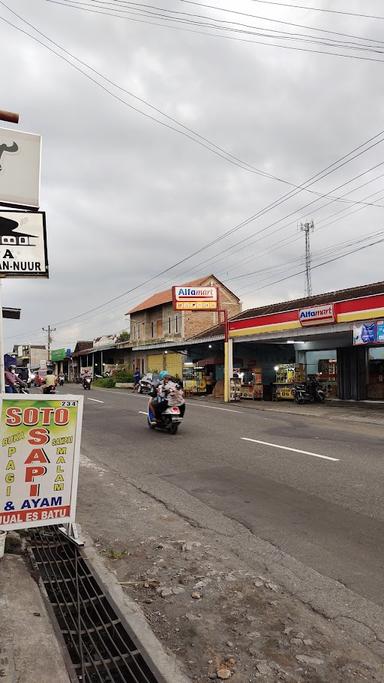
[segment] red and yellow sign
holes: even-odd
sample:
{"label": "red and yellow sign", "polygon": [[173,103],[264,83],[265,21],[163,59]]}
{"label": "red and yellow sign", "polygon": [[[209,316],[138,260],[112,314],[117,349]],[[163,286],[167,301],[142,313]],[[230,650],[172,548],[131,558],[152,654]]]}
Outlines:
{"label": "red and yellow sign", "polygon": [[217,311],[219,303],[218,298],[218,287],[214,286],[196,286],[192,287],[184,286],[174,286],[172,290],[173,306],[175,310],[206,311]]}

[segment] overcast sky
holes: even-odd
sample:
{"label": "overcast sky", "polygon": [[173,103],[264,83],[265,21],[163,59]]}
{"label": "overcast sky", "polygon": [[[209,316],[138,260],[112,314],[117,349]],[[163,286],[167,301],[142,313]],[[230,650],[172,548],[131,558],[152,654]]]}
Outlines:
{"label": "overcast sky", "polygon": [[[383,280],[384,219],[384,134],[359,150],[364,153],[310,187],[311,192],[302,191],[210,247],[206,246],[383,130],[384,12],[382,0],[295,0],[298,5],[383,16],[383,20],[283,7],[254,0],[205,0],[216,10],[177,0],[137,0],[136,6],[123,0],[59,0],[10,0],[0,3],[0,15],[66,57],[95,82],[30,37],[0,20],[1,108],[20,112],[19,129],[43,135],[41,210],[46,210],[50,279],[6,280],[3,287],[3,304],[22,308],[22,320],[5,322],[6,345],[45,342],[41,327],[55,326],[53,348],[75,345],[76,341],[127,329],[126,311],[156,290],[213,272],[241,297],[244,308],[304,295],[304,237],[297,228],[301,221],[315,220],[312,238],[313,266],[350,251],[356,252],[312,271],[313,293]],[[128,104],[180,130],[180,124],[216,145],[234,157],[222,158],[185,136],[142,115]],[[57,44],[105,76],[112,84],[73,59],[9,11],[6,5]],[[147,10],[193,23],[172,23],[154,15],[143,15],[145,1]],[[95,311],[90,310],[155,277],[151,282]],[[136,95],[177,121],[173,122],[131,96]],[[199,253],[163,275],[158,274],[201,249]],[[348,41],[348,46],[329,47],[328,39]],[[260,176],[256,168],[291,184]],[[346,53],[348,58],[305,50]],[[149,5],[193,16],[151,10]],[[243,162],[243,169],[229,161],[235,157]],[[287,31],[285,35],[268,34],[266,30]],[[295,42],[287,33],[303,34]],[[320,28],[346,35],[324,34]],[[355,251],[375,241],[375,246]],[[332,195],[325,199],[313,192]]]}

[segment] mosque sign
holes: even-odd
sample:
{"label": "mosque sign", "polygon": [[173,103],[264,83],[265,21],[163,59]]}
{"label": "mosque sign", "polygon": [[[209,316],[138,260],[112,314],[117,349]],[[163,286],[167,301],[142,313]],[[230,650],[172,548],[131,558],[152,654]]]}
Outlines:
{"label": "mosque sign", "polygon": [[49,277],[46,236],[45,212],[28,212],[0,211],[0,277]]}
{"label": "mosque sign", "polygon": [[39,209],[39,204],[41,149],[41,136],[38,135],[0,127],[0,205],[28,209]]}

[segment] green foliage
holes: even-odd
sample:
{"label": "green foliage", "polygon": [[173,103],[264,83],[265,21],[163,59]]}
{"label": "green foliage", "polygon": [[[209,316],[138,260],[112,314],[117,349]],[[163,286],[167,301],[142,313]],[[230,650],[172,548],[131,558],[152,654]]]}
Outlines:
{"label": "green foliage", "polygon": [[123,368],[118,370],[114,373],[113,377],[116,382],[127,383],[131,383],[134,381],[133,374],[126,369],[127,368]]}
{"label": "green foliage", "polygon": [[97,387],[106,388],[111,388],[115,387],[116,382],[115,378],[109,377],[105,378],[101,378],[94,380],[93,385]]}
{"label": "green foliage", "polygon": [[118,335],[117,340],[119,342],[129,341],[130,337],[130,333],[127,331],[123,331]]}

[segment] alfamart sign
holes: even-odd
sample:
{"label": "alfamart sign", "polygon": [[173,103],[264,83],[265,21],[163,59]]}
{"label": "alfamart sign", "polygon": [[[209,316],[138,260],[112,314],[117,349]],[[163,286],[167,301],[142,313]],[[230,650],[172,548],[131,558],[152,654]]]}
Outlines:
{"label": "alfamart sign", "polygon": [[23,395],[5,394],[1,400],[1,426],[0,459],[1,480],[0,487],[0,530],[4,531],[56,524],[63,524],[75,521],[80,444],[82,420],[83,397],[67,395],[60,395],[60,399],[49,400],[44,396],[35,396],[27,398]]}
{"label": "alfamart sign", "polygon": [[302,326],[331,323],[331,322],[335,322],[335,317],[334,308],[333,304],[325,304],[322,305],[305,308],[299,310],[299,321]]}
{"label": "alfamart sign", "polygon": [[185,310],[216,311],[218,308],[218,288],[214,286],[191,287],[185,286],[173,286],[173,305],[175,310]]}

